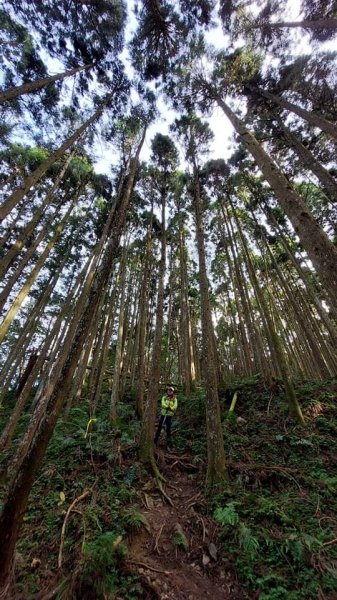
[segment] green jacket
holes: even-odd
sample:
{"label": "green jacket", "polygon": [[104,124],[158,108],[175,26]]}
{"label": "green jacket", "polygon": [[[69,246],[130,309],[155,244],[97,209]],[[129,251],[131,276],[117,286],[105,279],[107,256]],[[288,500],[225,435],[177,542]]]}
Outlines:
{"label": "green jacket", "polygon": [[166,395],[165,394],[162,398],[161,403],[161,414],[167,416],[173,416],[176,410],[178,405],[176,395],[171,398],[170,398]]}

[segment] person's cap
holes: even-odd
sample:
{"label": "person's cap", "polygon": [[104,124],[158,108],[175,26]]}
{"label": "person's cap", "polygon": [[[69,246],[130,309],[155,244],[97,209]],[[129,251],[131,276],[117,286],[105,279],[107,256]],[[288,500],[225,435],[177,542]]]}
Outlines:
{"label": "person's cap", "polygon": [[174,392],[174,388],[172,387],[167,387],[167,391],[171,391]]}

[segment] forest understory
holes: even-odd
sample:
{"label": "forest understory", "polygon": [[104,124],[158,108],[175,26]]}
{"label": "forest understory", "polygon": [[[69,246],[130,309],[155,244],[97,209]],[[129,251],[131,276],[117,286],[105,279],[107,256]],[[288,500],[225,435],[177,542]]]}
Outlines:
{"label": "forest understory", "polygon": [[[2,0],[0,14],[0,600],[337,600],[337,0],[43,0]],[[164,421],[168,431],[156,436]],[[173,447],[169,439],[173,417]]]}
{"label": "forest understory", "polygon": [[[189,398],[179,395],[179,411],[174,424],[174,451],[167,451],[164,432],[155,457],[164,481],[160,484],[137,459],[140,423],[134,418],[134,397],[129,393],[120,405],[117,425],[111,429],[107,417],[108,404],[104,399],[96,421],[89,426],[85,404],[72,407],[68,419],[58,423],[42,469],[33,489],[17,549],[7,598],[19,600],[88,599],[134,600],[139,598],[169,600],[238,599],[318,599],[333,600],[337,598],[337,419],[337,381],[316,382],[302,381],[295,386],[308,425],[304,429],[289,418],[281,387],[272,391],[261,379],[240,381],[226,393],[220,390],[222,421],[230,478],[227,490],[210,494],[204,484],[206,449],[204,392],[200,389]],[[235,412],[229,413],[229,400],[235,390],[239,392]],[[27,408],[21,427],[31,416]]]}

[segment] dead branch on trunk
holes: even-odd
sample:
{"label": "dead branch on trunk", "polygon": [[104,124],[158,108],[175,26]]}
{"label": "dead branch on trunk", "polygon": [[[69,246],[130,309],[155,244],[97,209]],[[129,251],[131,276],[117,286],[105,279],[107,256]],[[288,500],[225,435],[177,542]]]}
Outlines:
{"label": "dead branch on trunk", "polygon": [[62,557],[64,542],[66,527],[68,521],[71,513],[76,505],[77,504],[91,493],[91,490],[87,490],[75,499],[69,507],[66,513],[61,532],[61,538],[58,557],[58,568],[60,569],[62,566]]}

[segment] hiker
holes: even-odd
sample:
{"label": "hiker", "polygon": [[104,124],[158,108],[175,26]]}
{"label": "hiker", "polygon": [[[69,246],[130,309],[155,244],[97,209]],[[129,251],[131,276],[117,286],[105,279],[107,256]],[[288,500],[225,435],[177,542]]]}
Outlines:
{"label": "hiker", "polygon": [[155,445],[157,446],[158,441],[163,425],[166,425],[167,446],[168,450],[172,448],[171,434],[172,418],[176,412],[177,406],[177,399],[175,395],[174,387],[168,387],[166,393],[161,400],[161,413],[154,441]]}

